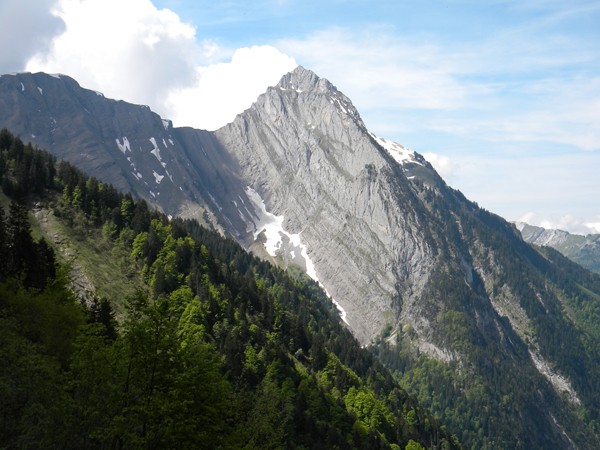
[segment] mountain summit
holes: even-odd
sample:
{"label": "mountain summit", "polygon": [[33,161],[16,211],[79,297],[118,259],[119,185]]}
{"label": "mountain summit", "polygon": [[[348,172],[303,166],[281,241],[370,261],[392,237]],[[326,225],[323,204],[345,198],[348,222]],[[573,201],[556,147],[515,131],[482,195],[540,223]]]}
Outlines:
{"label": "mountain summit", "polygon": [[42,74],[23,74],[0,77],[0,125],[76,164],[89,173],[148,200],[168,213],[194,217],[235,239],[254,252],[286,268],[300,267],[326,290],[357,339],[377,352],[421,401],[445,419],[464,442],[478,448],[598,448],[600,412],[600,278],[573,265],[555,252],[529,247],[514,226],[484,210],[447,185],[421,155],[369,132],[350,100],[326,80],[300,66],[271,87],[231,123],[214,132],[172,126],[145,107],[112,100],[82,88],[68,77]]}
{"label": "mountain summit", "polygon": [[[299,67],[262,95],[253,106],[235,119],[233,123],[215,131],[216,138],[235,158],[243,179],[247,180],[257,207],[265,204],[265,212],[279,218],[281,229],[274,236],[275,240],[270,247],[271,254],[302,265],[342,307],[347,321],[359,339],[368,344],[386,325],[396,325],[400,309],[397,302],[400,297],[408,304],[418,297],[433,262],[432,251],[422,231],[427,229],[419,212],[420,205],[406,171],[366,128],[351,101],[326,80],[303,68]],[[404,205],[398,208],[400,198]],[[254,228],[255,235],[262,230]]]}

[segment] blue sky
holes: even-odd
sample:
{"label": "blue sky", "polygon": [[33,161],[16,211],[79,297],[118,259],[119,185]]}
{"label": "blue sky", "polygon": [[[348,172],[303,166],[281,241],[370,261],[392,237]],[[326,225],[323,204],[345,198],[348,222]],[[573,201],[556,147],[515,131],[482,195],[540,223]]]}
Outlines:
{"label": "blue sky", "polygon": [[[22,5],[22,0],[0,0],[0,17],[19,17],[19,31],[32,29],[32,36],[0,55],[0,71],[42,70],[70,74],[84,86],[101,91],[110,96],[148,105],[177,124],[213,129],[227,122],[298,63],[327,78],[352,99],[370,131],[400,143],[428,157],[451,186],[458,188],[480,205],[511,220],[525,219],[530,223],[582,233],[600,230],[600,37],[600,1],[438,1],[266,0],[252,1],[136,0],[38,0],[43,8]],[[0,40],[16,26],[14,20],[0,25]]]}

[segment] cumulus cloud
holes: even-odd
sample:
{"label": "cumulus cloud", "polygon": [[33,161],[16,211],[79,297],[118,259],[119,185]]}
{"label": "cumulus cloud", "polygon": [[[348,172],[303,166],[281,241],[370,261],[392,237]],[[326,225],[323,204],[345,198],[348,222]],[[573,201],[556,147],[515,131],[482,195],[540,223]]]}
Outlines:
{"label": "cumulus cloud", "polygon": [[65,32],[54,39],[49,52],[42,50],[27,63],[27,71],[61,72],[74,77],[84,86],[102,91],[107,95],[139,103],[155,105],[163,99],[171,87],[189,84],[194,80],[195,70],[193,63],[195,55],[203,49],[196,44],[194,27],[182,22],[177,15],[167,9],[159,10],[148,0],[60,0],[55,13],[65,24]]}
{"label": "cumulus cloud", "polygon": [[[52,17],[65,27],[48,46],[38,47],[38,51],[27,63],[25,70],[63,73],[74,77],[82,86],[103,92],[106,96],[151,106],[158,113],[173,120],[177,126],[192,126],[208,129],[215,129],[230,121],[252,103],[269,85],[276,84],[281,76],[296,66],[295,60],[269,46],[258,46],[234,50],[225,48],[210,40],[198,40],[195,27],[182,21],[178,15],[167,9],[159,9],[149,0],[58,0]],[[15,5],[25,2],[14,0]]]}
{"label": "cumulus cloud", "polygon": [[19,0],[1,0],[0,5],[0,40],[3,44],[0,54],[0,73],[16,72],[23,71],[26,63],[31,56],[40,51],[47,51],[54,37],[64,31],[65,23],[51,12],[58,0],[39,0],[35,2]]}
{"label": "cumulus cloud", "polygon": [[276,84],[282,75],[296,68],[295,60],[270,46],[256,46],[236,50],[230,62],[198,67],[196,80],[192,86],[172,90],[168,97],[166,104],[167,113],[176,124],[191,126],[214,130],[232,121],[237,114],[248,108],[267,87]]}
{"label": "cumulus cloud", "polygon": [[[596,205],[598,150],[566,155],[565,149],[595,150],[600,148],[600,80],[597,76],[597,48],[593,39],[570,40],[544,32],[546,24],[535,24],[498,33],[494,29],[480,42],[436,39],[436,35],[416,36],[399,28],[367,25],[353,28],[331,28],[308,32],[305,36],[275,41],[272,46],[226,48],[218,41],[198,38],[202,33],[167,9],[158,9],[151,0],[35,0],[0,0],[0,39],[6,43],[0,55],[0,68],[4,72],[26,70],[64,73],[77,79],[83,86],[103,92],[107,96],[147,105],[176,124],[208,129],[219,128],[247,108],[256,97],[296,65],[296,61],[333,82],[353,100],[370,130],[425,154],[442,176],[487,208],[513,219],[535,206],[541,217],[551,220],[545,211],[568,211],[587,220],[560,221],[561,215],[551,222],[571,227],[596,226],[600,220],[588,217],[598,212],[589,205]],[[233,9],[233,4],[217,1],[218,8]],[[535,150],[537,155],[526,161],[522,156]],[[273,8],[274,1],[258,3]],[[562,152],[565,158],[551,157]]]}
{"label": "cumulus cloud", "polygon": [[439,175],[447,181],[455,174],[457,168],[455,163],[447,156],[434,153],[430,152],[425,152],[423,155],[428,162],[430,162]]}

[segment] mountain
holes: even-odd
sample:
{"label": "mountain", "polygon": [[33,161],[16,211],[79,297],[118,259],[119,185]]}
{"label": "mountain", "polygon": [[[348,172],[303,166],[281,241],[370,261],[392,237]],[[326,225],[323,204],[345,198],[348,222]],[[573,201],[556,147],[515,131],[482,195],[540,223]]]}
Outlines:
{"label": "mountain", "polygon": [[[218,168],[205,164],[199,167],[192,163],[185,149],[179,141],[170,121],[162,119],[147,107],[105,98],[101,93],[81,88],[76,81],[66,75],[26,74],[0,76],[0,89],[3,93],[0,104],[3,126],[20,135],[26,142],[30,141],[123,191],[129,191],[153,204],[169,215],[192,216],[212,226],[218,227],[218,218],[211,213],[218,210],[214,202],[220,198],[210,191],[218,186],[227,193],[228,186],[233,185],[227,178],[224,168],[230,163],[227,159],[223,161],[218,153],[212,154],[210,159]],[[194,135],[206,149],[210,149],[211,134],[199,132]],[[185,143],[187,135],[186,130],[177,130]]]}
{"label": "mountain", "polygon": [[529,243],[540,246],[549,246],[557,250],[570,259],[581,265],[583,267],[596,273],[600,273],[600,234],[589,234],[585,236],[582,235],[572,234],[562,230],[547,229],[540,227],[530,225],[523,222],[516,222],[515,225],[520,232],[524,240]]}
{"label": "mountain", "polygon": [[[114,101],[80,88],[69,77],[30,73],[0,77],[0,124],[97,176],[152,202],[168,214],[193,216],[284,268],[299,267],[323,286],[354,335],[392,369],[406,388],[443,419],[467,446],[478,448],[599,448],[600,374],[600,279],[548,249],[535,249],[525,243],[514,226],[485,210],[448,186],[422,156],[369,132],[350,100],[326,80],[300,66],[268,90],[230,124],[214,132],[167,126],[146,108]],[[74,129],[59,140],[53,127],[42,127],[34,117]],[[97,168],[95,151],[107,159],[105,165]]]}

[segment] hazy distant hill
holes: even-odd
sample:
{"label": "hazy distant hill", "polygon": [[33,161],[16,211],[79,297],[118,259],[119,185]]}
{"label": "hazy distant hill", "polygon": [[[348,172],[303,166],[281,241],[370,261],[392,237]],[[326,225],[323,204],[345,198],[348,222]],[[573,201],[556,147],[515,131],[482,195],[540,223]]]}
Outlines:
{"label": "hazy distant hill", "polygon": [[534,226],[521,222],[515,222],[525,241],[536,245],[552,247],[559,251],[567,257],[589,270],[600,273],[600,234],[589,234],[585,236],[581,235],[573,234],[560,230],[547,229],[540,227]]}

